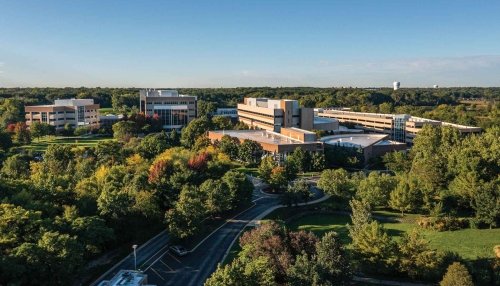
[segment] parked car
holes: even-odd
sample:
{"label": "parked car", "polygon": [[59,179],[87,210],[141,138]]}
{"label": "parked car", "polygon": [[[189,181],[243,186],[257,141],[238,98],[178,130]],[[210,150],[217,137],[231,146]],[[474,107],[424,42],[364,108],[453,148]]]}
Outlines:
{"label": "parked car", "polygon": [[178,245],[177,245],[170,246],[169,250],[178,256],[184,256],[188,254],[187,248],[186,250],[183,246]]}

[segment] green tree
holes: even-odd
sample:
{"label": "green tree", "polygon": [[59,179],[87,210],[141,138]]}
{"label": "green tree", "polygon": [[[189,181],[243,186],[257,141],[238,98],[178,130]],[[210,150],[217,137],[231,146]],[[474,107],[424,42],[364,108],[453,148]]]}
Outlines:
{"label": "green tree", "polygon": [[9,133],[0,130],[0,150],[2,150],[7,151],[11,146],[12,148],[12,139]]}
{"label": "green tree", "polygon": [[411,161],[408,157],[407,153],[405,152],[398,151],[394,152],[390,152],[383,155],[382,159],[386,167],[390,170],[396,173],[404,173],[408,172],[411,166]]}
{"label": "green tree", "polygon": [[269,184],[273,190],[277,191],[281,191],[287,188],[288,182],[286,171],[284,167],[277,166],[272,169],[269,179]]}
{"label": "green tree", "polygon": [[197,190],[192,187],[185,186],[180,193],[178,201],[175,204],[174,208],[167,211],[166,218],[169,232],[173,237],[183,239],[197,234],[201,226],[202,221],[205,217],[206,213],[205,205],[201,196]]}
{"label": "green tree", "polygon": [[123,160],[123,156],[122,152],[123,144],[119,142],[113,141],[101,141],[96,145],[95,150],[95,155],[98,165],[103,165],[101,164],[110,165],[120,164]]}
{"label": "green tree", "polygon": [[202,100],[198,100],[197,103],[197,112],[198,112],[197,116],[200,117],[206,117],[212,114],[216,111],[217,107],[215,103],[210,101]]}
{"label": "green tree", "polygon": [[212,118],[212,124],[216,130],[231,130],[233,126],[233,125],[230,118],[225,116],[215,116],[213,117]]}
{"label": "green tree", "polygon": [[57,232],[45,232],[41,237],[37,244],[38,247],[44,251],[44,257],[43,259],[46,264],[47,270],[46,274],[50,273],[50,282],[56,284],[66,284],[70,282],[73,273],[75,273],[83,265],[82,246],[79,244],[76,236],[71,236],[67,234],[61,234]]}
{"label": "green tree", "polygon": [[3,174],[11,178],[15,178],[24,179],[28,178],[30,173],[30,157],[26,155],[20,154],[14,154],[6,159],[1,170]]}
{"label": "green tree", "polygon": [[424,239],[421,233],[416,228],[403,235],[402,239],[398,243],[399,257],[399,267],[400,271],[407,274],[411,279],[431,279],[440,268],[442,260],[441,260],[437,251],[430,249],[428,241]]}
{"label": "green tree", "polygon": [[304,202],[309,200],[312,196],[308,182],[304,179],[297,179],[293,184],[289,185],[285,192],[282,195],[282,199],[285,204],[289,206],[297,205],[299,203]]}
{"label": "green tree", "polygon": [[449,266],[446,273],[443,278],[443,279],[440,283],[441,286],[454,286],[458,285],[465,286],[474,286],[471,275],[470,274],[466,267],[459,262],[455,262]]}
{"label": "green tree", "polygon": [[17,122],[24,121],[24,113],[22,112],[22,108],[23,102],[19,100],[11,98],[3,99],[0,105],[0,125],[1,129],[5,128],[9,124]]}
{"label": "green tree", "polygon": [[331,169],[327,169],[322,172],[319,180],[318,181],[318,187],[328,194],[343,198],[350,198],[351,196],[352,187],[348,172],[343,169],[337,169],[335,170]]}
{"label": "green tree", "polygon": [[320,242],[317,243],[316,248],[316,257],[315,277],[313,285],[351,285],[352,273],[347,255],[344,251],[337,235],[335,232],[328,232],[322,237]]}
{"label": "green tree", "polygon": [[322,152],[315,152],[312,154],[311,161],[312,161],[311,166],[311,170],[314,171],[323,171],[326,167],[326,163],[325,154]]}
{"label": "green tree", "polygon": [[200,117],[191,121],[182,131],[180,140],[182,144],[186,147],[192,147],[195,143],[196,139],[200,136],[204,134],[211,129],[211,121],[206,117]]}
{"label": "green tree", "polygon": [[205,208],[208,213],[212,215],[219,214],[228,210],[232,208],[231,201],[231,194],[229,189],[227,185],[221,180],[215,180],[209,179],[201,184],[200,188],[200,192],[204,197],[205,204]]}
{"label": "green tree", "polygon": [[298,172],[302,173],[311,169],[311,160],[310,155],[299,147],[295,149],[292,153],[287,156],[286,161],[287,159],[287,164],[293,165],[293,166],[297,171]]}
{"label": "green tree", "polygon": [[174,147],[180,145],[180,139],[178,131],[177,132],[174,128],[170,133],[169,135],[170,145]]}
{"label": "green tree", "polygon": [[144,158],[151,159],[162,153],[164,151],[169,147],[167,134],[164,132],[154,134],[150,134],[144,137],[141,141],[138,147],[139,154]]}
{"label": "green tree", "polygon": [[250,165],[256,165],[260,163],[262,154],[263,152],[262,146],[256,142],[251,140],[245,139],[242,144],[239,145],[239,151],[238,153],[239,159],[243,161]]}
{"label": "green tree", "polygon": [[71,226],[72,230],[78,237],[79,242],[81,243],[89,254],[96,254],[101,253],[105,246],[105,244],[112,240],[114,238],[114,234],[113,229],[109,228],[106,224],[105,220],[96,216],[92,216],[90,217],[78,217],[71,221]]}
{"label": "green tree", "polygon": [[206,135],[202,135],[202,136],[197,137],[193,146],[192,145],[192,150],[199,152],[200,151],[205,149],[209,146],[211,145],[211,140]]}
{"label": "green tree", "polygon": [[239,143],[238,139],[231,137],[227,135],[224,135],[219,143],[219,148],[222,152],[230,157],[230,159],[234,160],[238,159]]}
{"label": "green tree", "polygon": [[19,122],[15,124],[14,130],[13,141],[18,144],[30,144],[31,142],[31,136],[30,132],[27,127],[27,125],[23,122]]}
{"label": "green tree", "polygon": [[367,225],[372,222],[371,210],[369,202],[353,199],[349,203],[352,212],[351,216],[351,225],[347,226],[351,237],[355,236]]}
{"label": "green tree", "polygon": [[266,156],[266,157],[262,159],[258,169],[259,176],[266,182],[269,182],[271,177],[272,171],[277,165],[273,158],[270,156]]}
{"label": "green tree", "polygon": [[389,203],[390,207],[401,212],[401,215],[404,216],[404,213],[417,209],[418,205],[417,201],[418,199],[418,192],[411,186],[408,178],[402,176],[399,181],[396,187],[390,194],[390,198]]}
{"label": "green tree", "polygon": [[377,172],[371,172],[368,176],[360,181],[357,188],[356,196],[364,201],[369,202],[372,207],[379,206],[388,206],[388,202],[390,194],[395,187],[397,182],[395,177],[391,176],[387,174],[381,174]]}
{"label": "green tree", "polygon": [[231,200],[230,205],[234,207],[244,205],[250,203],[254,187],[250,180],[246,176],[246,175],[240,172],[233,170],[229,170],[231,171],[227,171],[221,179],[225,184],[230,192],[230,198]]}
{"label": "green tree", "polygon": [[128,142],[132,136],[136,135],[137,133],[137,126],[135,122],[131,121],[120,121],[112,125],[113,135],[113,137],[118,140],[124,142]]}
{"label": "green tree", "polygon": [[90,133],[90,128],[86,126],[80,126],[76,128],[73,132],[74,135],[77,136],[81,136],[86,135]]}
{"label": "green tree", "polygon": [[44,125],[47,123],[42,123],[38,121],[36,121],[32,123],[30,127],[30,131],[31,135],[39,140],[40,140],[40,137],[45,136],[47,131]]}
{"label": "green tree", "polygon": [[478,190],[475,194],[471,204],[474,210],[477,221],[487,224],[489,228],[496,227],[498,222],[500,218],[500,186],[499,182],[491,182],[490,184],[484,185],[484,187]]}

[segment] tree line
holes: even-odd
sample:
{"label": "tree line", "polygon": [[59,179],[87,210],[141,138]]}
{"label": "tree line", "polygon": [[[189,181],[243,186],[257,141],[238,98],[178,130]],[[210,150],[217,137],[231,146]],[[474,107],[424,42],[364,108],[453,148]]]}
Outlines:
{"label": "tree line", "polygon": [[[0,284],[35,285],[67,285],[82,274],[88,262],[121,245],[129,247],[166,227],[173,239],[185,239],[200,233],[204,228],[203,221],[213,219],[237,208],[246,206],[251,200],[253,186],[244,174],[233,169],[238,165],[217,146],[212,145],[204,135],[206,130],[196,126],[201,124],[207,128],[216,128],[217,123],[229,124],[222,119],[214,117],[196,120],[181,132],[153,132],[138,138],[136,131],[141,129],[141,120],[129,118],[123,122],[134,127],[131,133],[121,131],[121,127],[114,127],[116,140],[101,141],[94,147],[57,144],[49,145],[43,154],[35,154],[25,149],[10,148],[2,145],[4,153],[0,175]],[[251,162],[259,158],[257,152],[241,152],[251,154],[241,157]],[[12,141],[17,135],[4,132],[0,136]]]}

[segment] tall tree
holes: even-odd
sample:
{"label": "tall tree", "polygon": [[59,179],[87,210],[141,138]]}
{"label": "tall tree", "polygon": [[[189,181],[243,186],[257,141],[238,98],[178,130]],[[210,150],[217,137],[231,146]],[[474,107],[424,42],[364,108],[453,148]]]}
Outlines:
{"label": "tall tree", "polygon": [[206,117],[200,117],[191,121],[182,131],[180,140],[182,144],[186,147],[192,147],[198,137],[206,133],[211,127],[211,121]]}
{"label": "tall tree", "polygon": [[331,169],[327,169],[322,172],[320,178],[318,182],[318,187],[328,194],[343,198],[347,198],[351,197],[352,187],[349,176],[349,174],[346,170],[342,169],[337,169],[335,170]]}

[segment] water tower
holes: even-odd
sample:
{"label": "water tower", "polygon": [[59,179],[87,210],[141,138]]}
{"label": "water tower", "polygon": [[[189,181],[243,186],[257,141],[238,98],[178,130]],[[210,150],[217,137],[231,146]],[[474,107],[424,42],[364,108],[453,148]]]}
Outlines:
{"label": "water tower", "polygon": [[398,90],[400,87],[400,82],[398,81],[394,81],[393,84],[393,88],[394,90]]}

